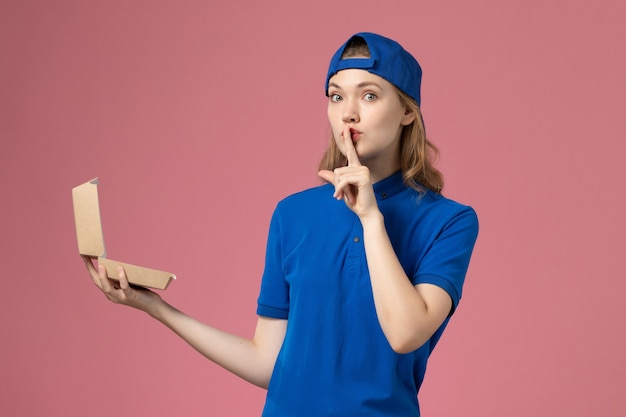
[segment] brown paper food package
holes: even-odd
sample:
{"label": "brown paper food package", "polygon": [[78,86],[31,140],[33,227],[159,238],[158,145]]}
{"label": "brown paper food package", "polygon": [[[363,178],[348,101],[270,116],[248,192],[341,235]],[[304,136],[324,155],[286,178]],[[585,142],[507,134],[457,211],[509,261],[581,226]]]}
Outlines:
{"label": "brown paper food package", "polygon": [[138,266],[113,260],[107,258],[103,236],[98,197],[98,177],[72,189],[75,223],[79,253],[94,259],[98,259],[98,263],[105,266],[109,278],[118,280],[118,266],[122,266],[130,284],[158,289],[166,289],[172,280],[177,279],[174,274]]}

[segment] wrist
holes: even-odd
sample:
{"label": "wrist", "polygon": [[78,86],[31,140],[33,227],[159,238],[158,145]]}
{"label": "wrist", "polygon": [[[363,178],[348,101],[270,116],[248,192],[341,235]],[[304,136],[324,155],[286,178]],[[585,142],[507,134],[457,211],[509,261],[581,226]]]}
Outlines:
{"label": "wrist", "polygon": [[367,228],[373,228],[382,226],[384,229],[384,217],[380,211],[377,209],[359,218],[364,229]]}
{"label": "wrist", "polygon": [[163,322],[166,315],[166,310],[170,307],[160,296],[156,295],[146,306],[144,312],[159,321]]}

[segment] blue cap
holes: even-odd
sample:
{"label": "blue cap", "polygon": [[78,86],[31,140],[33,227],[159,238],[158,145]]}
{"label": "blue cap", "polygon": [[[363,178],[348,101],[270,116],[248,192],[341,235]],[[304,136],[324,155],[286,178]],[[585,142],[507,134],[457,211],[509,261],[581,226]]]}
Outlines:
{"label": "blue cap", "polygon": [[[345,69],[362,69],[384,78],[413,99],[420,105],[420,90],[422,71],[418,61],[398,43],[388,38],[372,33],[362,32],[354,35],[340,47],[331,60],[326,80],[325,91],[328,97],[328,89],[329,79],[338,72]],[[355,37],[360,37],[364,39],[370,51],[371,58],[354,58],[340,59],[348,43]]]}

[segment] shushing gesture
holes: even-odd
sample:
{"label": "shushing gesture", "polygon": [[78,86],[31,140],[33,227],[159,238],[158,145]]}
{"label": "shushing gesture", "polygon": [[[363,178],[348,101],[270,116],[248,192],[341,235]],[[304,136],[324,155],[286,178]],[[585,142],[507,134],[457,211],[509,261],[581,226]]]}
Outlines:
{"label": "shushing gesture", "polygon": [[350,127],[346,126],[342,133],[342,138],[343,150],[347,158],[348,166],[336,168],[334,171],[324,170],[318,172],[319,176],[326,181],[334,185],[335,189],[333,196],[339,200],[343,199],[346,205],[362,220],[373,214],[378,213],[378,207],[373,190],[369,169],[361,164],[352,140],[352,133]]}

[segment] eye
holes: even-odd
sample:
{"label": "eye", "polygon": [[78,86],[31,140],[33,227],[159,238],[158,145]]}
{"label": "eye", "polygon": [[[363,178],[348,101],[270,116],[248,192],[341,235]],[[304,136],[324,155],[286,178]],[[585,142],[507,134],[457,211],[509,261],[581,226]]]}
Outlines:
{"label": "eye", "polygon": [[364,99],[367,101],[373,101],[377,99],[377,98],[376,94],[372,93],[367,93],[364,95]]}
{"label": "eye", "polygon": [[342,97],[338,94],[330,94],[329,97],[330,101],[334,102],[338,102],[342,100]]}

